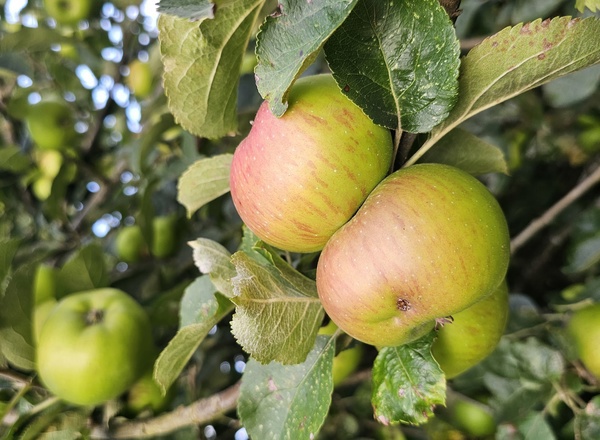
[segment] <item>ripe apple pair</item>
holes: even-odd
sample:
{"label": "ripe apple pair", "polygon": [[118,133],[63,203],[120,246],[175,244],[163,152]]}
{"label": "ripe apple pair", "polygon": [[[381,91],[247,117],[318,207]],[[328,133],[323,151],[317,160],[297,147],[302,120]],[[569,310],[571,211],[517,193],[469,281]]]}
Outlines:
{"label": "ripe apple pair", "polygon": [[298,79],[290,91],[288,111],[280,118],[275,118],[265,102],[258,111],[251,130],[234,153],[230,178],[232,199],[243,221],[260,239],[280,249],[297,252],[322,251],[317,266],[317,289],[326,312],[341,329],[360,341],[379,346],[397,346],[414,340],[433,329],[436,321],[467,309],[496,290],[505,278],[509,259],[509,235],[504,215],[496,200],[477,179],[458,169],[440,164],[419,164],[399,170],[386,177],[391,166],[393,145],[389,131],[376,125],[342,93],[330,74]]}

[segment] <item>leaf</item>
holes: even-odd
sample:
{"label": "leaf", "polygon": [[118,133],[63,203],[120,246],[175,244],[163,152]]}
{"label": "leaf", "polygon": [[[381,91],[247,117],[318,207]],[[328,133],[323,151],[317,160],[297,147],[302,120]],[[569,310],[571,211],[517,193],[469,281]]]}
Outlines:
{"label": "leaf", "polygon": [[564,269],[565,272],[571,274],[584,272],[600,262],[600,231],[592,236],[584,238],[576,243],[568,253],[568,264]]}
{"label": "leaf", "polygon": [[600,396],[595,395],[587,404],[583,412],[576,413],[574,427],[576,435],[576,438],[584,440],[600,438]]}
{"label": "leaf", "polygon": [[280,15],[268,17],[263,24],[257,37],[257,45],[256,52],[258,64],[255,70],[256,83],[258,90],[264,99],[268,101],[271,112],[278,117],[283,115],[287,108],[286,98],[289,89],[293,82],[312,61],[326,40],[333,32],[346,18],[358,0],[291,1],[287,0],[282,0],[279,4]]}
{"label": "leaf", "polygon": [[158,7],[159,12],[176,16],[182,18],[187,18],[193,21],[197,21],[214,18],[215,6],[213,2],[206,0],[160,0]]}
{"label": "leaf", "polygon": [[[21,240],[19,239],[4,239],[0,241],[0,286],[2,286],[4,280],[9,273],[12,262],[15,255],[20,244]],[[0,298],[2,295],[2,291],[0,288]]]}
{"label": "leaf", "polygon": [[576,9],[580,11],[580,12],[584,12],[584,8],[588,8],[590,11],[595,12],[600,9],[600,0],[576,0],[576,6],[575,4]]}
{"label": "leaf", "polygon": [[21,173],[28,169],[27,168],[31,167],[31,160],[26,156],[22,153],[21,149],[17,146],[5,146],[0,148],[0,169],[17,173]]}
{"label": "leaf", "polygon": [[518,429],[522,436],[523,440],[554,440],[556,437],[547,421],[546,421],[543,413],[539,412],[533,412],[528,415],[524,421],[519,424]]}
{"label": "leaf", "polygon": [[30,54],[35,52],[48,51],[53,44],[68,43],[72,43],[72,39],[66,36],[61,35],[57,30],[41,27],[31,28],[21,27],[18,32],[10,33],[3,33],[0,47],[0,53],[23,51]]}
{"label": "leaf", "polygon": [[416,425],[424,423],[432,416],[435,405],[445,403],[446,384],[444,374],[430,352],[436,334],[432,332],[422,338],[411,343],[397,347],[386,347],[380,350],[373,366],[373,388],[372,401],[376,419],[386,425],[390,424],[405,423]]}
{"label": "leaf", "polygon": [[6,288],[4,296],[0,298],[0,349],[8,361],[17,368],[28,371],[35,369],[34,358],[34,352],[32,332],[33,294],[33,281],[35,269],[35,264],[22,266],[15,270]]}
{"label": "leaf", "polygon": [[597,43],[600,36],[600,20],[593,17],[585,19],[571,19],[571,17],[558,17],[551,20],[540,20],[507,28],[488,38],[471,50],[467,56],[462,59],[459,80],[459,99],[446,120],[437,126],[431,133],[430,137],[416,153],[403,166],[412,165],[440,139],[463,121],[484,110],[552,80],[600,62],[600,47]]}
{"label": "leaf", "polygon": [[251,35],[253,26],[264,0],[233,0],[216,2],[217,10],[215,18],[198,23],[164,14],[159,17],[158,23],[160,46],[164,68],[164,87],[170,110],[179,124],[194,135],[209,138],[218,138],[235,132],[237,128],[237,89],[242,58]]}
{"label": "leaf", "polygon": [[160,354],[154,366],[154,378],[164,392],[172,385],[179,376],[192,356],[211,329],[233,309],[233,305],[223,297],[215,293],[215,288],[207,283],[209,277],[201,276],[186,289],[182,303],[182,307],[188,307],[193,304],[194,309],[187,311],[181,310],[182,324],[189,323],[189,325],[182,326],[174,337]]}
{"label": "leaf", "polygon": [[333,384],[331,373],[335,351],[335,344],[332,338],[324,336],[318,336],[314,346],[303,363],[290,366],[285,366],[275,362],[264,365],[252,359],[248,361],[243,375],[238,406],[238,413],[251,438],[262,439],[313,439],[317,437],[317,433],[324,421],[329,409]]}
{"label": "leaf", "polygon": [[466,130],[459,128],[455,128],[440,140],[433,148],[429,150],[421,158],[418,162],[428,162],[441,163],[457,167],[471,174],[476,175],[497,172],[508,174],[508,167],[502,151],[497,147],[490,144]]}
{"label": "leaf", "polygon": [[229,154],[224,154],[208,158],[204,158],[197,161],[188,168],[181,176],[178,183],[178,201],[186,208],[188,216],[190,216],[204,205],[229,191],[229,178],[231,163],[233,155]]}
{"label": "leaf", "polygon": [[303,362],[313,346],[313,342],[323,318],[323,309],[316,293],[316,284],[309,279],[297,285],[289,282],[289,272],[272,265],[262,265],[243,252],[237,252],[231,258],[238,274],[232,280],[235,296],[231,299],[236,305],[236,312],[233,317],[231,325],[233,334],[244,350],[261,363],[276,361],[285,364],[293,364]]}
{"label": "leaf", "polygon": [[229,297],[234,296],[231,280],[236,274],[235,266],[230,261],[231,255],[225,247],[211,239],[200,238],[188,244],[193,248],[193,258],[196,265],[202,273],[209,274],[212,282],[218,291]]}
{"label": "leaf", "polygon": [[57,275],[57,282],[60,287],[59,289],[61,296],[76,292],[85,291],[108,286],[109,282],[108,276],[108,270],[104,261],[104,251],[98,244],[91,244],[82,248],[65,263]]}
{"label": "leaf", "polygon": [[456,101],[458,92],[459,44],[449,17],[437,0],[424,0],[417,2],[409,0],[360,0],[348,18],[326,43],[324,48],[327,60],[336,80],[352,101],[359,105],[375,123],[393,129],[399,128],[414,133],[429,131],[446,117]]}

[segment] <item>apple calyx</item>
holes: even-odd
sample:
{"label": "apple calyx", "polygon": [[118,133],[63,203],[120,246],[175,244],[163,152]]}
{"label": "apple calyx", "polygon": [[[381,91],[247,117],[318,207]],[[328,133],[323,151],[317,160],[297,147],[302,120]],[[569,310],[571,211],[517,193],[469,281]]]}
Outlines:
{"label": "apple calyx", "polygon": [[86,320],[86,325],[91,326],[99,324],[104,320],[104,311],[99,309],[91,309],[86,315],[85,322]]}

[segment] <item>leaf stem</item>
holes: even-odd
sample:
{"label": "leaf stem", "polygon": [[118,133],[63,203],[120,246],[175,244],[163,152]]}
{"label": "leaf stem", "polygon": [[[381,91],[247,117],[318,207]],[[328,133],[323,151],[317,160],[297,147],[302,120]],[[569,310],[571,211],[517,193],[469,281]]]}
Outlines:
{"label": "leaf stem", "polygon": [[549,224],[565,209],[571,204],[582,196],[595,185],[600,181],[600,166],[597,166],[595,170],[590,174],[562,198],[551,207],[542,215],[531,222],[524,230],[511,240],[511,254],[514,254],[535,235]]}
{"label": "leaf stem", "polygon": [[133,438],[146,438],[154,436],[167,434],[188,426],[201,425],[209,422],[236,408],[239,396],[240,382],[239,382],[219,393],[213,395],[207,398],[201,399],[187,406],[178,407],[174,411],[151,419],[123,423],[115,426],[111,429],[110,438],[118,439]]}

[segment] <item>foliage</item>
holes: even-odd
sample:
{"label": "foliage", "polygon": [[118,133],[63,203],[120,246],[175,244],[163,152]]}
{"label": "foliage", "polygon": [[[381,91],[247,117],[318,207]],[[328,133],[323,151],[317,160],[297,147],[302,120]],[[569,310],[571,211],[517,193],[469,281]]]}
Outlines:
{"label": "foliage", "polygon": [[[454,398],[473,400],[495,417],[497,439],[596,439],[600,430],[600,381],[578,359],[564,328],[575,310],[600,302],[600,212],[596,191],[568,192],[583,182],[597,182],[600,141],[600,5],[594,0],[550,0],[543,2],[462,0],[458,19],[446,2],[379,1],[161,0],[158,8],[149,0],[92,0],[88,18],[74,25],[48,16],[44,1],[7,1],[0,15],[0,435],[4,438],[51,438],[58,430],[64,438],[141,437],[143,431],[162,438],[320,438],[417,438],[462,429],[451,416]],[[331,373],[334,355],[359,343],[340,331],[331,336],[316,335],[326,321],[314,281],[318,254],[285,253],[264,244],[242,225],[228,194],[231,157],[263,98],[277,115],[286,114],[288,89],[300,75],[331,71],[340,89],[377,123],[395,133],[398,168],[420,162],[448,163],[479,177],[499,200],[515,239],[507,280],[511,292],[508,328],[496,350],[479,365],[448,381],[430,353],[435,332],[402,347],[364,347],[359,371],[334,388]],[[94,408],[70,405],[53,397],[36,375],[33,323],[35,310],[34,279],[40,264],[54,268],[53,292],[58,300],[81,291],[109,287],[126,291],[149,315],[158,352],[152,373],[158,386],[173,395],[160,419],[151,411],[133,415],[125,412],[126,394]],[[157,257],[147,250],[134,262],[120,261],[115,245],[119,232],[131,225],[139,226],[148,249],[153,249],[153,219],[165,216],[173,219],[174,254]],[[40,103],[58,102],[69,110],[68,130],[47,129],[62,145],[46,151],[29,124]],[[127,87],[132,61],[147,62],[154,76],[150,95],[136,97]],[[568,193],[559,211],[549,209]],[[533,223],[536,234],[518,234]]]}

